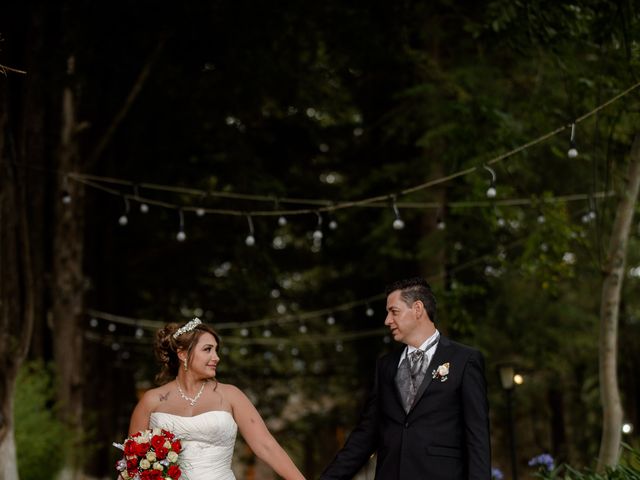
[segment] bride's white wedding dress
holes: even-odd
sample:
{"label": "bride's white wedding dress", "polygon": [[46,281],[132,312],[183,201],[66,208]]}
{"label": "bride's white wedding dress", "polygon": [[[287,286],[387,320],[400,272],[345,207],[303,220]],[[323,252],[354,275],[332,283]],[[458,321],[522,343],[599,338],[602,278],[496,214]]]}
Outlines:
{"label": "bride's white wedding dress", "polygon": [[192,417],[186,417],[160,412],[152,412],[150,418],[150,428],[161,428],[170,431],[180,438],[183,449],[180,455],[179,463],[185,480],[235,480],[231,465],[237,430],[237,426],[230,412],[219,410],[206,412]]}

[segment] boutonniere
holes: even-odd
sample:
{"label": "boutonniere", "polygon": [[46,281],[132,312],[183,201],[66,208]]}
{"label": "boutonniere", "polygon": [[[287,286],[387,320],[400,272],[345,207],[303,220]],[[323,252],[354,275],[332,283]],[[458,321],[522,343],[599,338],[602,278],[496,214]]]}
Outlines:
{"label": "boutonniere", "polygon": [[448,378],[450,364],[447,362],[437,367],[437,369],[433,370],[432,374],[432,378],[434,379],[438,379],[442,382],[446,381]]}

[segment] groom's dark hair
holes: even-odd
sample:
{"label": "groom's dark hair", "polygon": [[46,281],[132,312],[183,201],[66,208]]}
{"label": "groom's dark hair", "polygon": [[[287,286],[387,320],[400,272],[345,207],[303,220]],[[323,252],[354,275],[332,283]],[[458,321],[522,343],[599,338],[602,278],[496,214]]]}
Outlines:
{"label": "groom's dark hair", "polygon": [[414,277],[406,279],[399,280],[387,286],[386,291],[386,296],[397,290],[401,290],[401,297],[406,304],[410,306],[419,299],[423,304],[425,309],[431,321],[435,323],[436,319],[436,300],[431,288],[425,279],[421,277]]}

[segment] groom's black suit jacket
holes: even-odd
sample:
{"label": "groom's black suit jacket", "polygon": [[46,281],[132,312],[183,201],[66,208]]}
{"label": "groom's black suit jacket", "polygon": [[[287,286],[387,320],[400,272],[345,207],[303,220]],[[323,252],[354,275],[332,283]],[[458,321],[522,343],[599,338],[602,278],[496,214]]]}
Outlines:
{"label": "groom's black suit jacket", "polygon": [[[483,357],[478,351],[441,336],[435,353],[409,413],[405,412],[395,378],[403,348],[378,359],[374,384],[360,421],[332,462],[321,475],[321,480],[344,480],[353,478],[373,453],[377,452],[376,480],[491,480],[489,420]],[[449,372],[445,381],[433,377],[433,371],[445,363],[449,363]]]}

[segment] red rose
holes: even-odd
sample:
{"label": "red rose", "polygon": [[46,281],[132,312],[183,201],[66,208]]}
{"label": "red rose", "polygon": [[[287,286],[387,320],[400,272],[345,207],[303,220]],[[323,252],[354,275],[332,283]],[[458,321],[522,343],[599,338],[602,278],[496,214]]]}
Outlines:
{"label": "red rose", "polygon": [[130,470],[135,469],[138,465],[138,458],[136,457],[132,457],[131,459],[127,459],[127,469]]}
{"label": "red rose", "polygon": [[128,476],[132,478],[136,476],[135,475],[139,473],[139,469],[138,468],[135,468],[131,469],[127,469]]}
{"label": "red rose", "polygon": [[174,437],[174,434],[170,432],[163,429],[162,432],[163,436],[167,439],[171,441]]}
{"label": "red rose", "polygon": [[165,441],[164,437],[158,435],[154,435],[151,439],[151,444],[154,449],[156,449],[164,445]]}
{"label": "red rose", "polygon": [[141,474],[141,478],[144,480],[162,480],[162,474],[160,471],[153,469],[149,469],[151,470],[146,470]]}
{"label": "red rose", "polygon": [[174,452],[179,453],[180,453],[181,449],[182,449],[180,440],[176,440],[171,443],[171,448]]}
{"label": "red rose", "polygon": [[181,472],[180,468],[176,465],[171,465],[168,469],[167,473],[169,477],[170,477],[174,480],[178,480],[181,476]]}
{"label": "red rose", "polygon": [[135,454],[140,457],[145,456],[148,451],[149,451],[150,446],[151,445],[147,442],[143,443],[136,443],[135,450]]}
{"label": "red rose", "polygon": [[135,451],[136,442],[132,440],[129,440],[125,442],[124,447],[124,452],[126,456],[129,456],[136,455],[136,449]]}
{"label": "red rose", "polygon": [[135,438],[141,436],[142,432],[140,431],[137,432],[131,435],[131,438]]}
{"label": "red rose", "polygon": [[161,446],[161,447],[156,448],[155,451],[157,459],[161,460],[165,458],[166,458],[167,455],[169,451],[167,448]]}

